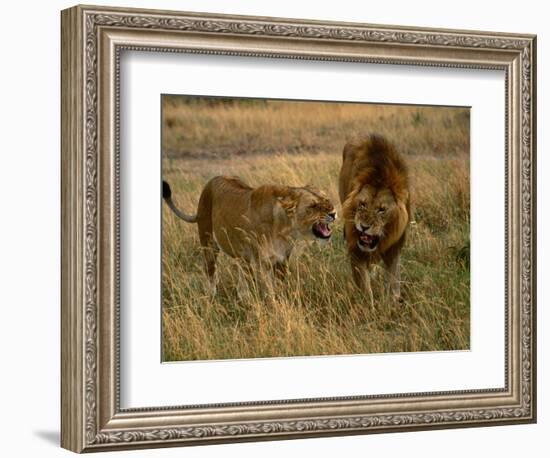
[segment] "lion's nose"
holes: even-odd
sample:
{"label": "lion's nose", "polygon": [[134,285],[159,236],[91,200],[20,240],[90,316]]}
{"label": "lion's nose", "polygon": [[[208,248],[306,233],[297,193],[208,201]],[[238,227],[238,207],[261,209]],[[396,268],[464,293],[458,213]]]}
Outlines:
{"label": "lion's nose", "polygon": [[333,222],[337,217],[337,214],[335,210],[334,212],[329,213],[328,216]]}
{"label": "lion's nose", "polygon": [[362,232],[365,232],[369,230],[371,226],[369,225],[365,225],[361,223],[360,226],[362,230]]}

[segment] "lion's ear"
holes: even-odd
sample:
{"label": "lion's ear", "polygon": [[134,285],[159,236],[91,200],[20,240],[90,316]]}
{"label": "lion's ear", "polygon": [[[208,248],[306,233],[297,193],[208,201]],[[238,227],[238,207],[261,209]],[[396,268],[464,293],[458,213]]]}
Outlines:
{"label": "lion's ear", "polygon": [[407,189],[403,189],[398,192],[396,192],[395,197],[398,202],[400,201],[404,203],[408,202],[409,200],[409,192]]}

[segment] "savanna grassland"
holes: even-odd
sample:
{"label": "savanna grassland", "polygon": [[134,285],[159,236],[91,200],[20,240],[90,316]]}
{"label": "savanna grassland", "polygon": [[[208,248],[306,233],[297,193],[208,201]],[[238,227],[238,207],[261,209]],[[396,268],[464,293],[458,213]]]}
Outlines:
{"label": "savanna grassland", "polygon": [[452,350],[469,349],[470,323],[469,219],[470,211],[469,149],[469,109],[456,108],[272,101],[226,100],[172,96],[163,96],[163,178],[171,183],[175,204],[188,213],[195,213],[201,190],[208,180],[217,175],[236,175],[252,186],[271,183],[298,186],[311,184],[325,191],[341,214],[337,188],[342,149],[346,141],[370,132],[380,133],[392,141],[402,153],[409,166],[413,207],[413,219],[401,257],[402,303],[396,304],[384,296],[382,268],[373,270],[374,308],[353,285],[342,232],[342,221],[338,219],[330,244],[302,244],[293,252],[285,281],[269,288],[259,287],[236,260],[222,254],[218,258],[218,286],[216,295],[212,297],[204,268],[196,225],[183,222],[163,205],[163,320],[163,360],[169,361],[335,354]]}

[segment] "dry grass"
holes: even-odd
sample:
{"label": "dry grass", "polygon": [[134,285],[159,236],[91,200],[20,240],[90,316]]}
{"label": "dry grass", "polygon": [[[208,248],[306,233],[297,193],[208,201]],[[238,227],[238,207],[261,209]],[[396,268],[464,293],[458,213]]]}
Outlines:
{"label": "dry grass", "polygon": [[347,103],[326,103],[270,101],[243,101],[231,103],[215,103],[216,99],[210,99],[211,103],[204,103],[204,99],[186,99],[187,103],[180,97],[164,97],[163,102],[163,124],[165,128],[163,139],[163,152],[167,158],[195,157],[205,159],[271,153],[302,154],[306,152],[331,152],[339,155],[345,142],[351,137],[369,131],[387,135],[404,154],[437,155],[451,155],[469,152],[469,110],[412,106],[378,105]]}
{"label": "dry grass", "polygon": [[464,349],[469,347],[470,286],[469,261],[469,119],[467,110],[456,109],[362,105],[286,103],[183,103],[179,98],[164,98],[164,177],[171,183],[177,205],[190,212],[196,208],[201,189],[209,178],[221,174],[238,175],[253,186],[263,183],[298,185],[310,183],[327,191],[330,198],[337,202],[337,181],[342,147],[346,140],[366,130],[384,133],[404,151],[410,167],[415,220],[402,255],[403,305],[395,306],[383,296],[381,271],[375,273],[373,284],[377,305],[372,309],[352,285],[340,223],[336,227],[332,242],[327,245],[311,244],[302,246],[291,258],[289,274],[285,282],[267,290],[259,288],[235,260],[223,255],[218,260],[219,285],[217,295],[211,299],[203,266],[196,225],[184,223],[163,207],[163,354],[166,361],[185,360]]}

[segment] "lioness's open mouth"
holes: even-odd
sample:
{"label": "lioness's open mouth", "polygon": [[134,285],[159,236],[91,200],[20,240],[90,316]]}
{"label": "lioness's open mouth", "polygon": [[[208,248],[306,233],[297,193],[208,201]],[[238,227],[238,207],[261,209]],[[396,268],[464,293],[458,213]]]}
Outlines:
{"label": "lioness's open mouth", "polygon": [[376,249],[380,240],[380,237],[376,235],[371,235],[364,232],[360,235],[358,242],[360,246],[360,248],[365,249],[369,251],[372,251]]}
{"label": "lioness's open mouth", "polygon": [[325,239],[329,239],[331,236],[332,230],[328,224],[320,222],[316,222],[312,227],[312,231],[314,235],[318,238]]}

